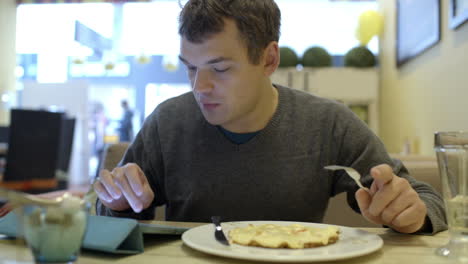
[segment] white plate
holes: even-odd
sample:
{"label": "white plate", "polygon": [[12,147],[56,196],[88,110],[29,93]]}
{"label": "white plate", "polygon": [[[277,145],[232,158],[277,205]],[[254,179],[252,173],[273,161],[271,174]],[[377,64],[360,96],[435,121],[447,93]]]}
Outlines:
{"label": "white plate", "polygon": [[[183,233],[182,238],[183,242],[188,246],[199,251],[219,256],[240,259],[274,262],[299,262],[328,261],[345,259],[365,255],[380,249],[383,245],[383,240],[378,236],[362,230],[348,227],[340,226],[340,234],[339,239],[336,243],[322,247],[303,249],[272,249],[255,247],[251,247],[234,244],[225,246],[214,239],[214,224],[209,224],[193,228]],[[327,227],[328,225],[322,224],[299,222],[269,221],[245,221],[241,222],[227,222],[221,224],[226,235],[230,231],[228,230],[239,227],[243,227],[249,224],[257,225],[266,224],[273,224],[282,225],[299,224],[311,227]]]}

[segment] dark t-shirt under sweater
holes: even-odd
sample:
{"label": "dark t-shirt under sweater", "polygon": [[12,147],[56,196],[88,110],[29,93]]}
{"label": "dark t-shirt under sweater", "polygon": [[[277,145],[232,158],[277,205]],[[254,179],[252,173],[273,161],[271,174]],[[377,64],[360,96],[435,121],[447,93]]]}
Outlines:
{"label": "dark t-shirt under sweater", "polygon": [[188,93],[168,100],[159,105],[146,120],[141,130],[127,151],[121,163],[134,162],[141,167],[149,181],[155,194],[155,199],[151,207],[138,214],[129,211],[116,212],[106,208],[98,201],[98,214],[148,219],[154,218],[154,207],[166,204],[166,220],[182,221],[209,222],[212,215],[221,215],[224,221],[251,220],[282,220],[316,222],[322,221],[330,197],[343,192],[348,192],[348,203],[355,211],[360,212],[353,194],[359,189],[352,180],[342,172],[331,172],[323,169],[325,165],[336,164],[353,167],[363,175],[363,184],[369,187],[372,182],[369,172],[372,167],[384,163],[391,165],[396,175],[406,178],[427,205],[431,231],[436,232],[446,228],[443,201],[433,188],[410,177],[400,161],[391,159],[377,136],[345,106],[337,102],[292,89],[276,86],[279,96],[278,108],[265,128],[244,144],[234,144],[215,126],[208,123],[203,116],[192,94]]}

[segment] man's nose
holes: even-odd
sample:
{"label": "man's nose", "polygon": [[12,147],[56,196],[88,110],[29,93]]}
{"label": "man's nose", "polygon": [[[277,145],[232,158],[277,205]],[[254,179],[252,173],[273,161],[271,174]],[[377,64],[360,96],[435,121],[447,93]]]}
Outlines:
{"label": "man's nose", "polygon": [[210,92],[213,88],[213,82],[212,84],[210,73],[207,71],[197,70],[195,77],[193,81],[193,90],[199,93],[206,93]]}

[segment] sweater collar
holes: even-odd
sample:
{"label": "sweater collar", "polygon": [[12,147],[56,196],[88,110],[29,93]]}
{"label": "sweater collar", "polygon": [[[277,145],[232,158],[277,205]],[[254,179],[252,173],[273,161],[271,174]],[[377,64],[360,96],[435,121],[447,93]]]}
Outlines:
{"label": "sweater collar", "polygon": [[228,139],[216,126],[210,124],[205,120],[206,124],[215,135],[213,136],[218,143],[222,146],[227,147],[227,145],[238,150],[243,149],[247,149],[254,148],[260,144],[271,139],[274,134],[278,132],[277,127],[280,125],[282,117],[284,114],[285,107],[287,100],[288,93],[287,92],[288,88],[277,85],[272,85],[277,89],[278,93],[278,104],[274,114],[270,120],[267,124],[264,129],[260,130],[256,135],[247,142],[243,144],[237,144]]}

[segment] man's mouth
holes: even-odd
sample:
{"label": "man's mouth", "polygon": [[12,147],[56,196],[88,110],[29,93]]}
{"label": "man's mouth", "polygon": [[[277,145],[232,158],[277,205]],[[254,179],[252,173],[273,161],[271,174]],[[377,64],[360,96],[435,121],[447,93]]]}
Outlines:
{"label": "man's mouth", "polygon": [[219,106],[221,104],[215,103],[202,103],[202,105],[203,109],[208,110],[213,110]]}

